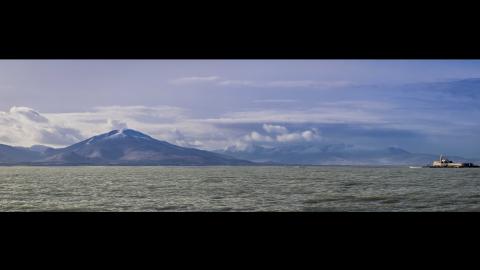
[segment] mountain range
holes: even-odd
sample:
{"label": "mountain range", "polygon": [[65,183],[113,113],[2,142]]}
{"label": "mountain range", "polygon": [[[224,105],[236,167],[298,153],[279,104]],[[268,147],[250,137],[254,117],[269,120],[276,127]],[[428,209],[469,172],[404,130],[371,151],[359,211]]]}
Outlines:
{"label": "mountain range", "polygon": [[61,165],[250,165],[255,163],[244,160],[237,159],[226,155],[192,148],[187,148],[174,145],[167,142],[158,140],[140,132],[130,129],[122,129],[95,136],[83,141],[64,148],[52,148],[38,145],[27,148],[4,145],[0,145],[0,164]]}
{"label": "mountain range", "polygon": [[[415,153],[408,152],[400,148],[392,147],[381,149],[367,149],[348,144],[304,144],[273,147],[266,147],[253,145],[245,149],[228,148],[223,150],[207,151],[191,148],[182,147],[163,141],[155,139],[138,131],[130,129],[123,129],[112,131],[96,136],[64,148],[53,148],[41,145],[35,145],[31,147],[17,147],[0,144],[0,165],[151,165],[258,165],[262,164],[333,165],[426,165],[438,159],[438,155]],[[477,162],[479,161],[456,156],[448,157],[459,162]]]}
{"label": "mountain range", "polygon": [[[256,162],[268,162],[284,164],[317,165],[424,165],[431,164],[433,160],[438,160],[439,155],[420,153],[412,153],[397,147],[391,147],[375,149],[364,148],[349,144],[340,143],[338,144],[311,144],[303,144],[273,147],[266,147],[255,145],[243,150],[232,148],[216,151],[219,153]],[[477,163],[479,161],[456,156],[449,156],[450,159],[460,162],[473,162]]]}

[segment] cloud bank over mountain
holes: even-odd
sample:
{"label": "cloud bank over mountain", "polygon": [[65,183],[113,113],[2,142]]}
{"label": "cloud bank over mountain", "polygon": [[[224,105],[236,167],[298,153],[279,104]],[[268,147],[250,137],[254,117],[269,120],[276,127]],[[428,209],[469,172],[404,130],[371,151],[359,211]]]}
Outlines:
{"label": "cloud bank over mountain", "polygon": [[29,146],[36,144],[57,145],[65,145],[77,142],[82,138],[81,132],[77,129],[73,127],[69,127],[49,120],[46,116],[42,115],[31,108],[23,107],[12,107],[8,112],[0,112],[0,143],[12,143],[16,145]]}
{"label": "cloud bank over mountain", "polygon": [[174,106],[111,106],[97,107],[85,112],[55,113],[42,113],[26,107],[13,107],[8,111],[0,112],[0,143],[28,146],[38,144],[53,146],[63,146],[71,144],[93,135],[115,129],[130,128],[144,131],[159,139],[168,141],[181,146],[194,147],[208,150],[225,149],[236,149],[241,151],[253,146],[274,147],[289,145],[346,143],[366,147],[399,147],[412,151],[429,153],[446,152],[467,156],[476,156],[480,151],[478,141],[480,112],[478,105],[480,95],[476,89],[480,89],[480,80],[471,79],[436,83],[406,85],[382,88],[344,89],[337,95],[345,98],[341,100],[321,99],[315,102],[316,106],[290,108],[280,105],[273,109],[252,106],[249,110],[244,109],[215,114],[202,115],[193,109]]}

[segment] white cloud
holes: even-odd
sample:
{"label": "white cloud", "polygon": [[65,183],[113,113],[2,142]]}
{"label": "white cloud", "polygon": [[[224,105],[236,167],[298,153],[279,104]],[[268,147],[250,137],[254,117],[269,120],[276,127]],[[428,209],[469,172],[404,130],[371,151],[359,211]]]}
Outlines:
{"label": "white cloud", "polygon": [[108,125],[110,130],[118,130],[128,128],[128,125],[126,123],[118,121],[119,120],[113,120],[109,118],[107,121],[107,125]]}
{"label": "white cloud", "polygon": [[311,141],[316,138],[317,134],[310,130],[309,130],[302,132],[301,135],[306,141]]}
{"label": "white cloud", "polygon": [[278,135],[277,137],[277,141],[282,142],[289,142],[302,140],[303,137],[298,133],[288,133],[290,134],[286,134]]}
{"label": "white cloud", "polygon": [[267,87],[313,87],[317,85],[318,84],[316,81],[308,80],[293,80],[289,81],[274,81],[268,82],[264,84]]}
{"label": "white cloud", "polygon": [[299,101],[292,99],[263,99],[261,100],[255,100],[252,102],[257,103],[294,103]]}
{"label": "white cloud", "polygon": [[255,83],[251,81],[245,80],[223,80],[218,82],[218,85],[227,86],[255,86]]}
{"label": "white cloud", "polygon": [[274,140],[273,138],[267,135],[262,135],[255,131],[252,131],[251,133],[245,136],[245,140],[247,141],[262,142],[273,142]]}
{"label": "white cloud", "polygon": [[186,77],[180,78],[170,81],[171,84],[178,85],[189,84],[204,83],[215,82],[219,80],[221,78],[217,76],[195,76],[193,77]]}
{"label": "white cloud", "polygon": [[393,104],[385,102],[374,101],[364,100],[351,100],[349,101],[324,102],[319,102],[317,105],[321,107],[334,109],[337,108],[341,108],[358,111],[359,110],[367,110],[371,111],[376,110],[389,110],[397,108]]}
{"label": "white cloud", "polygon": [[283,126],[277,125],[275,125],[263,124],[263,129],[268,133],[279,133],[283,134],[288,132],[287,128]]}
{"label": "white cloud", "polygon": [[15,106],[11,108],[9,112],[11,116],[18,117],[24,117],[29,120],[33,122],[37,122],[44,123],[49,122],[47,121],[49,120],[42,116],[37,112],[30,108],[26,107],[15,107]]}
{"label": "white cloud", "polygon": [[382,116],[377,113],[373,113],[366,110],[360,111],[348,108],[336,107],[320,107],[306,110],[270,110],[248,111],[243,111],[225,114],[215,118],[210,118],[201,120],[205,122],[222,124],[270,122],[271,123],[383,123],[385,122]]}
{"label": "white cloud", "polygon": [[0,143],[6,143],[21,146],[30,146],[36,144],[44,144],[54,146],[71,144],[77,142],[82,139],[82,136],[78,130],[57,124],[53,122],[33,109],[25,107],[13,107],[7,112],[0,112]]}
{"label": "white cloud", "polygon": [[302,132],[295,132],[291,133],[281,134],[276,137],[276,140],[283,143],[288,142],[295,142],[304,141],[309,142],[311,141],[320,139],[320,135],[318,134],[318,130],[314,129],[310,130],[306,130]]}
{"label": "white cloud", "polygon": [[281,80],[263,81],[241,80],[234,80],[221,78],[220,76],[194,76],[190,77],[184,77],[175,79],[170,81],[171,84],[176,85],[189,85],[209,83],[213,85],[231,87],[242,87],[249,86],[247,87],[268,88],[311,88],[322,89],[342,87],[350,86],[352,84],[347,81],[327,81],[305,80]]}
{"label": "white cloud", "polygon": [[[322,139],[320,133],[318,129],[314,128],[292,132],[288,132],[288,131],[285,127],[278,129],[283,126],[281,126],[265,125],[265,124],[261,127],[267,127],[267,129],[274,127],[269,131],[274,131],[275,134],[277,130],[283,132],[276,135],[270,136],[261,134],[256,131],[252,131],[246,135],[236,140],[228,142],[227,146],[225,146],[222,148],[226,150],[237,151],[250,151],[254,149],[253,146],[258,145],[265,147],[274,147],[282,144],[295,143],[305,143],[315,141],[319,141]],[[264,131],[268,132],[267,130]]]}

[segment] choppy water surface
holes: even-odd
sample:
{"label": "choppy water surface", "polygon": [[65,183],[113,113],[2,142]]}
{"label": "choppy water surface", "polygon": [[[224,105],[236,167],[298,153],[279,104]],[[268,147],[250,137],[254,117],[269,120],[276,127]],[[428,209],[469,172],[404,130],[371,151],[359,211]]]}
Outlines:
{"label": "choppy water surface", "polygon": [[220,167],[0,167],[0,211],[473,211],[480,210],[480,169],[411,169],[407,167],[361,167],[337,166],[282,167]]}

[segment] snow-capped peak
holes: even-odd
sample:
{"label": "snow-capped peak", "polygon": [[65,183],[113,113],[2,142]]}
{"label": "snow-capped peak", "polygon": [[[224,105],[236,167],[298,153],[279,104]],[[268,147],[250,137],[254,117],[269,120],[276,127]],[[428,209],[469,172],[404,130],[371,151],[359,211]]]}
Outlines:
{"label": "snow-capped peak", "polygon": [[145,140],[154,140],[153,138],[147,135],[135,130],[124,128],[126,129],[114,130],[110,131],[110,132],[95,136],[86,141],[87,145],[96,143],[101,141],[108,140],[131,138]]}
{"label": "snow-capped peak", "polygon": [[108,133],[106,139],[122,138],[131,137],[129,138],[145,139],[149,140],[153,139],[149,136],[138,131],[131,129],[124,128],[119,130],[114,130]]}

